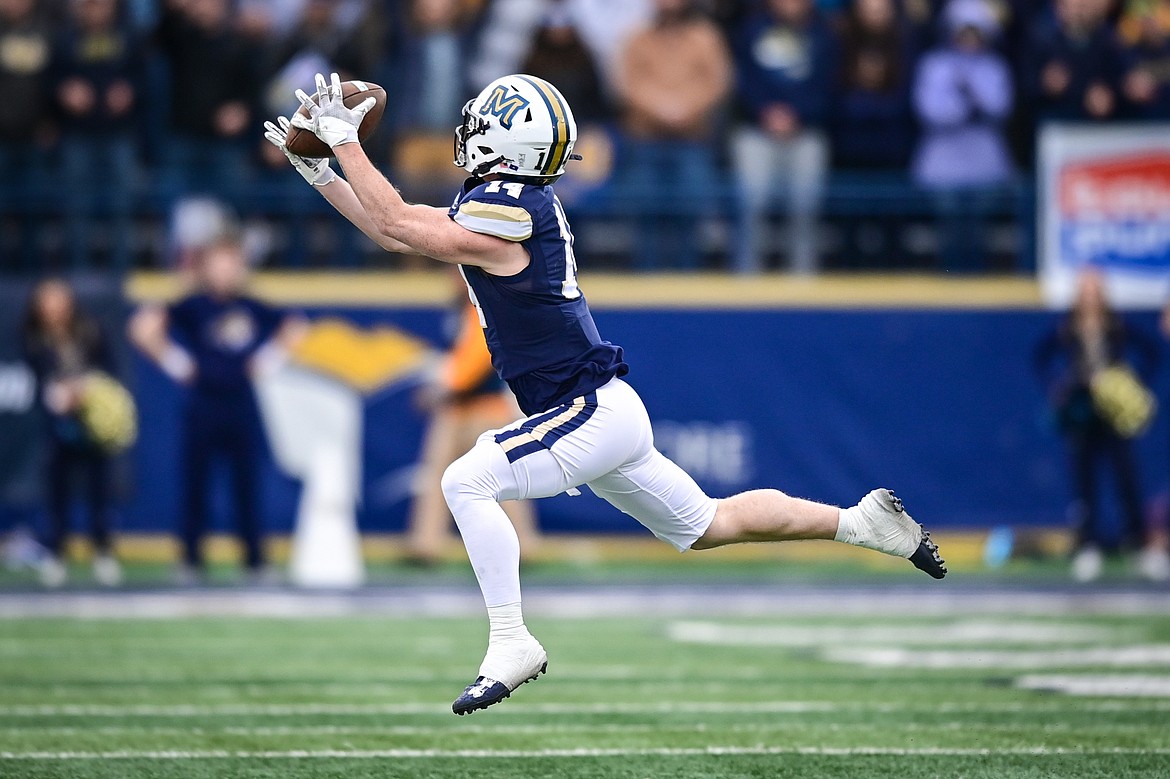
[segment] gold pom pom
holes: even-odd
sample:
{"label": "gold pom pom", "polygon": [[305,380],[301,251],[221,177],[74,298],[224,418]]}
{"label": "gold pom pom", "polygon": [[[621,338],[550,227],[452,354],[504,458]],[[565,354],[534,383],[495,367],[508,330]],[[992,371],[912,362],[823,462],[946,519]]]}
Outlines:
{"label": "gold pom pom", "polygon": [[101,448],[111,454],[119,453],[133,444],[137,436],[137,412],[133,398],[123,385],[106,373],[94,372],[86,375],[78,412],[79,418],[90,439]]}
{"label": "gold pom pom", "polygon": [[1114,366],[1097,372],[1092,378],[1090,389],[1094,404],[1101,415],[1121,437],[1130,438],[1138,436],[1147,429],[1157,410],[1157,400],[1128,367]]}

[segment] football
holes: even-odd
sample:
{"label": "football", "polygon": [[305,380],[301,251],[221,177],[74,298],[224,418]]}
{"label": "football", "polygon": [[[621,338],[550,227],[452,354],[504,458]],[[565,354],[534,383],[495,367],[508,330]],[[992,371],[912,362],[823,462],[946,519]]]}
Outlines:
{"label": "football", "polygon": [[[386,92],[381,86],[366,81],[353,80],[342,82],[343,103],[350,108],[354,108],[370,97],[375,98],[375,104],[363,119],[358,131],[359,141],[363,142],[371,135],[378,124],[384,112],[386,104]],[[304,157],[317,158],[334,156],[332,149],[309,131],[294,126],[289,129],[286,139],[286,146],[291,153]],[[307,116],[309,111],[302,105],[296,115]],[[316,93],[310,94],[316,103]]]}

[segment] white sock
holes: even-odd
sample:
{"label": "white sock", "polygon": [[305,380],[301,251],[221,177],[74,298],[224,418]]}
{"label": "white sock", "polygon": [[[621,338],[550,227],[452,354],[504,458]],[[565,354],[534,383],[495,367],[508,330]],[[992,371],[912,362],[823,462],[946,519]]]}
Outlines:
{"label": "white sock", "polygon": [[488,607],[489,629],[489,646],[496,645],[513,641],[526,640],[530,634],[523,621],[521,602],[500,605]]}
{"label": "white sock", "polygon": [[[915,552],[919,544],[921,531],[916,523],[904,514],[890,514],[885,512],[867,517],[859,504],[852,507],[840,510],[838,527],[834,540],[900,557],[908,558]],[[870,499],[868,495],[863,501]]]}
{"label": "white sock", "polygon": [[863,522],[860,516],[860,510],[857,505],[850,508],[840,508],[839,513],[839,524],[834,539],[838,542],[856,545]]}

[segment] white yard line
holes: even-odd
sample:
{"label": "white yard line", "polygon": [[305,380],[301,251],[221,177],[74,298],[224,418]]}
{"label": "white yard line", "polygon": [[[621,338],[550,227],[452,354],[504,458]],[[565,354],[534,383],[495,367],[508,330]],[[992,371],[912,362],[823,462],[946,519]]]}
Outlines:
{"label": "white yard line", "polygon": [[[1090,615],[1113,616],[1170,614],[1170,601],[1161,590],[1085,591],[1071,589],[1023,589],[949,588],[930,591],[917,586],[812,587],[796,585],[774,585],[729,587],[670,583],[621,586],[533,586],[525,594],[525,613],[545,618],[576,619],[619,616],[624,617],[681,618],[700,616],[724,618],[766,616],[905,618],[907,614],[945,618],[960,615],[1069,616]],[[0,618],[74,617],[89,619],[160,618],[223,616],[293,618],[365,616],[481,617],[483,600],[473,586],[406,586],[372,589],[347,594],[237,589],[151,592],[0,593]]]}
{"label": "white yard line", "polygon": [[971,649],[967,650],[931,650],[901,647],[885,647],[829,648],[822,651],[821,656],[830,662],[854,664],[878,668],[975,669],[990,671],[1004,669],[1095,667],[1170,667],[1170,644],[1153,644],[1066,649],[1038,650]]}
{"label": "white yard line", "polygon": [[[1067,712],[1067,705],[1046,702],[964,703],[933,702],[897,704],[811,701],[779,701],[751,702],[719,701],[691,702],[669,701],[660,703],[527,703],[515,702],[493,709],[494,715],[563,715],[567,716],[625,714],[788,714],[845,712],[1013,713]],[[51,717],[95,717],[118,718],[145,717],[176,718],[236,716],[281,717],[332,715],[339,716],[404,715],[452,715],[449,706],[442,703],[305,704],[226,704],[126,705],[58,704],[0,705],[0,718]],[[1097,701],[1078,704],[1078,711],[1113,712],[1170,712],[1170,701],[1136,700],[1132,701]]]}
{"label": "white yard line", "polygon": [[1056,674],[1036,674],[1023,676],[1015,680],[1015,686],[1024,689],[1054,691],[1076,696],[1155,698],[1170,698],[1170,676],[1162,675],[1075,674],[1062,675]]}
{"label": "white yard line", "polygon": [[[379,736],[441,736],[446,738],[468,734],[517,735],[665,733],[751,733],[792,732],[795,727],[791,721],[719,724],[713,725],[708,722],[640,724],[592,724],[575,722],[553,725],[513,725],[502,723],[481,725],[445,720],[446,724],[430,726],[358,725],[339,725],[264,727],[157,727],[153,726],[131,727],[119,726],[103,727],[50,726],[0,727],[0,734],[11,736],[66,736],[81,735],[156,736],[190,736],[218,735],[257,737],[372,735]],[[925,723],[899,723],[898,730],[936,733],[942,731],[1019,731],[1019,722],[974,723],[969,720],[933,720]],[[1078,730],[1117,733],[1144,732],[1161,727],[1154,723],[1089,723],[1080,725],[1064,722],[1047,722],[1028,726],[1029,731],[1048,733],[1067,733]],[[830,727],[836,731],[851,729],[882,729],[879,723],[834,724]],[[824,728],[818,723],[807,728]]]}
{"label": "white yard line", "polygon": [[184,751],[143,751],[127,750],[105,751],[52,751],[0,752],[0,760],[123,760],[295,759],[411,759],[492,758],[509,759],[532,758],[633,757],[685,757],[735,755],[912,756],[933,756],[948,757],[1017,755],[1022,756],[1053,756],[1170,755],[1170,748],[1105,748],[1013,747],[998,749],[967,748],[817,747],[708,746],[700,748],[653,748],[506,750],[451,750],[429,749],[236,751],[226,750]]}
{"label": "white yard line", "polygon": [[1114,628],[1082,623],[1025,621],[1010,618],[999,620],[991,619],[911,625],[837,624],[820,626],[801,624],[741,625],[703,621],[678,621],[667,627],[667,636],[677,642],[727,646],[778,646],[785,647],[883,645],[1012,644],[1088,643],[1120,640],[1119,631]]}

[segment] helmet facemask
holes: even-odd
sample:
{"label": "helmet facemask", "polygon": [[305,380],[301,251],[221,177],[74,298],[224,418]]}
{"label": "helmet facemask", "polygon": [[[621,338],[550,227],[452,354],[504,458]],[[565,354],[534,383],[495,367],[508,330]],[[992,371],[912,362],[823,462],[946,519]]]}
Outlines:
{"label": "helmet facemask", "polygon": [[[473,101],[468,101],[465,105],[462,112],[462,123],[455,128],[454,143],[454,163],[457,167],[465,168],[468,162],[467,147],[468,142],[476,136],[485,134],[491,126],[491,121],[487,119],[476,115],[472,110]],[[479,164],[471,173],[475,176],[480,176],[503,160],[502,155]]]}

